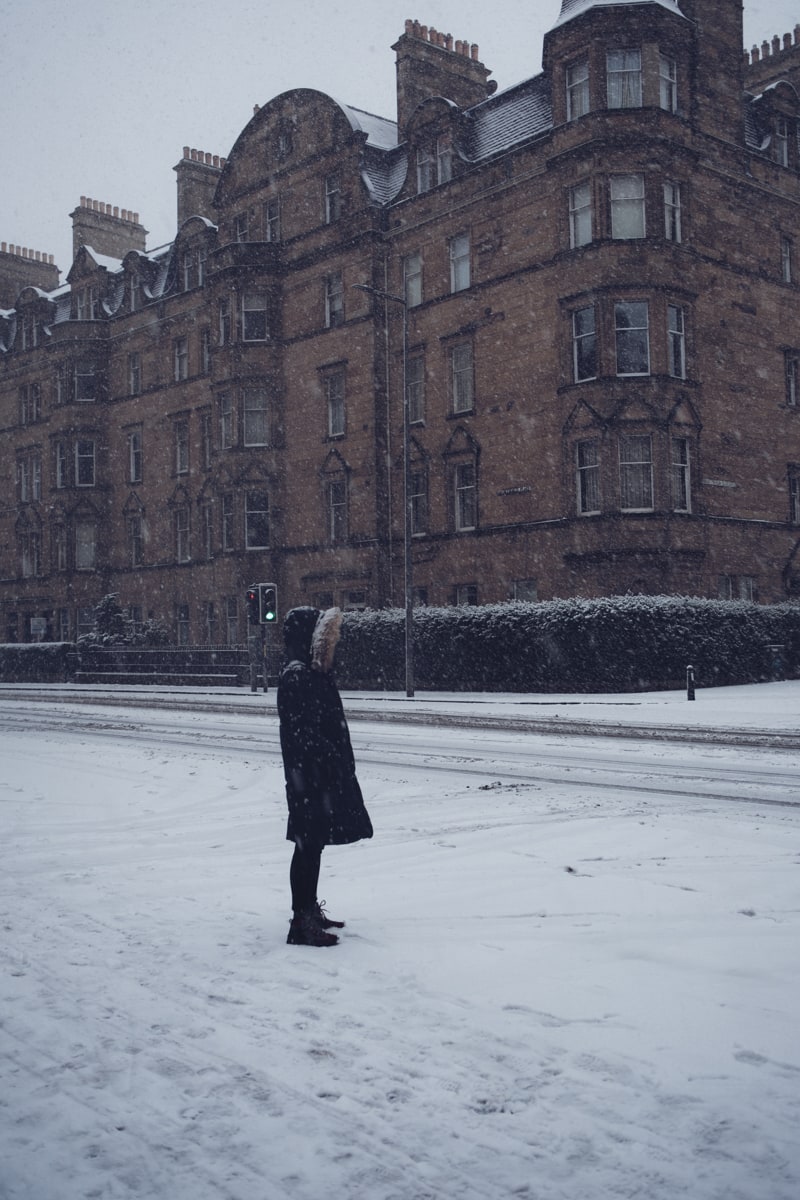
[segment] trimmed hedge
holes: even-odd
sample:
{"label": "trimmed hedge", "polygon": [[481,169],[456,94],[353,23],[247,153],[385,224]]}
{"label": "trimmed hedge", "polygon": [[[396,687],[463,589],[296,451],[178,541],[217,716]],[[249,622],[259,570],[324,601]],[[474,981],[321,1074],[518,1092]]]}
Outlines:
{"label": "trimmed hedge", "polygon": [[[415,609],[415,687],[425,690],[456,690],[561,692],[632,691],[683,686],[687,665],[693,665],[698,687],[755,682],[796,674],[800,665],[800,606],[791,604],[771,606],[674,596],[628,596],[591,600],[556,600],[547,602]],[[346,612],[337,662],[337,677],[341,687],[400,689],[404,686],[404,614],[403,610]],[[777,655],[771,645],[784,648]]]}
{"label": "trimmed hedge", "polygon": [[29,682],[33,683],[50,682],[66,682],[72,677],[77,663],[76,647],[71,643],[10,643],[0,645],[0,681],[8,683]]}

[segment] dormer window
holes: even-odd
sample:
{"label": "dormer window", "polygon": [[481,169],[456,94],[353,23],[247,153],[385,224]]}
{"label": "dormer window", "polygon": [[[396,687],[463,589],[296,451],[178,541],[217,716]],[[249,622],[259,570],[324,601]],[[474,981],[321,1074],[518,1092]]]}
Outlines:
{"label": "dormer window", "polygon": [[575,120],[589,112],[589,67],[588,60],[584,60],[566,69],[566,85],[567,121]]}
{"label": "dormer window", "polygon": [[417,190],[419,194],[429,191],[434,187],[449,181],[452,177],[452,161],[453,157],[452,140],[449,135],[444,135],[422,146],[417,149]]}
{"label": "dormer window", "polygon": [[641,51],[637,49],[608,51],[606,59],[607,79],[607,103],[609,108],[629,108],[642,106],[642,82]]}
{"label": "dormer window", "polygon": [[787,119],[782,116],[777,116],[775,122],[775,131],[773,141],[773,155],[775,160],[781,167],[789,167],[789,132]]}

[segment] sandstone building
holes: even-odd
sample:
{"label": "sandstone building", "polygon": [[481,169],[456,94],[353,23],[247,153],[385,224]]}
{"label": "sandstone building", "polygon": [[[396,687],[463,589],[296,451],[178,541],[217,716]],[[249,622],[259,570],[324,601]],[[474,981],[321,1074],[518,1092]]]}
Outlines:
{"label": "sandstone building", "polygon": [[83,197],[72,214],[74,259],[63,285],[48,256],[0,245],[0,640],[27,640],[45,617],[50,638],[71,639],[90,624],[92,605],[113,590],[138,621],[153,615],[169,622],[177,642],[240,642],[244,636],[244,592],[253,580],[275,581],[282,609],[299,602],[379,607],[403,603],[404,466],[403,399],[408,403],[414,582],[419,603],[447,604],[640,592],[747,598],[769,603],[800,595],[800,29],[743,53],[741,5],[710,0],[562,0],[560,15],[544,40],[542,70],[514,88],[496,91],[476,48],[410,20],[396,44],[397,120],[377,117],[308,89],[284,93],[257,110],[225,159],[187,148],[177,166],[177,229],[171,246],[149,253],[140,215]]}

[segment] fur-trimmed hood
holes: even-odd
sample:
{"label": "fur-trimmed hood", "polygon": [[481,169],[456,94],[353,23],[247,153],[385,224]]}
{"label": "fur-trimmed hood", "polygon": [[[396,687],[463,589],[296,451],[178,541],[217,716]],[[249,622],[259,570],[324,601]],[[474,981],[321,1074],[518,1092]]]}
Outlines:
{"label": "fur-trimmed hood", "polygon": [[336,650],[340,636],[343,614],[339,608],[334,607],[323,612],[318,619],[315,626],[311,642],[312,660],[312,667],[316,670],[326,673],[332,670]]}
{"label": "fur-trimmed hood", "polygon": [[331,608],[323,612],[311,606],[301,606],[290,610],[286,615],[283,628],[287,661],[298,661],[322,673],[327,673],[332,669],[342,621],[342,611],[338,608]]}

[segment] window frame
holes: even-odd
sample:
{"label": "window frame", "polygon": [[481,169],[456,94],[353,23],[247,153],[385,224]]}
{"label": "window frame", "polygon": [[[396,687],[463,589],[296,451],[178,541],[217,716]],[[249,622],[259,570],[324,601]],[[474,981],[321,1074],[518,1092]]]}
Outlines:
{"label": "window frame", "polygon": [[[572,348],[573,382],[580,383],[598,378],[598,362],[597,311],[595,303],[573,310],[571,315],[572,335]],[[579,328],[581,315],[591,313],[591,329],[584,330]],[[590,373],[582,373],[581,364],[587,354],[591,354],[592,369]],[[590,349],[585,349],[584,343],[590,343]]]}
{"label": "window frame", "polygon": [[349,511],[348,481],[346,475],[342,472],[325,480],[328,544],[333,545],[343,545],[348,541]]}
{"label": "window frame", "polygon": [[128,431],[128,483],[134,484],[141,483],[143,478],[143,434],[141,429]]}
{"label": "window frame", "polygon": [[569,211],[570,249],[576,249],[589,244],[594,240],[594,219],[592,189],[592,181],[588,179],[570,187],[568,199]]}
{"label": "window frame", "polygon": [[325,224],[330,225],[335,223],[342,217],[343,205],[340,176],[338,172],[325,177]]}
{"label": "window frame", "polygon": [[327,274],[325,280],[325,324],[327,329],[340,328],[345,322],[343,275],[341,271],[335,271]]}
{"label": "window frame", "polygon": [[461,416],[475,411],[475,365],[474,346],[472,340],[462,340],[451,345],[448,350],[448,355],[451,402],[450,409],[453,416]]}
{"label": "window frame", "polygon": [[326,371],[323,381],[325,397],[327,438],[337,440],[346,436],[346,380],[344,368]]}
{"label": "window frame", "polygon": [[[576,497],[577,511],[580,516],[596,515],[600,513],[602,500],[601,487],[601,467],[600,440],[596,438],[581,438],[575,444]],[[589,447],[593,457],[589,458]]]}
{"label": "window frame", "polygon": [[[654,510],[654,483],[653,438],[651,433],[620,433],[618,444],[620,510],[624,512],[648,512]],[[633,456],[646,446],[647,454],[639,457]]]}
{"label": "window frame", "polygon": [[668,374],[673,378],[682,380],[686,379],[686,312],[684,307],[680,305],[667,303],[667,336],[668,354],[667,358]]}
{"label": "window frame", "polygon": [[660,52],[659,57],[659,106],[664,111],[674,114],[678,111],[678,94],[677,61]]}
{"label": "window frame", "polygon": [[465,231],[452,236],[449,240],[450,287],[451,295],[469,289],[472,283],[470,233]]}
{"label": "window frame", "polygon": [[[651,375],[651,364],[649,326],[649,302],[645,300],[623,301],[614,301],[615,364],[617,377],[645,377]],[[645,352],[641,362],[646,358],[646,370],[620,370],[622,357],[621,348],[623,341],[630,344],[631,349],[634,345],[634,335],[638,335],[642,343],[639,354],[643,348]],[[646,320],[644,325],[619,325],[619,318],[622,309],[634,309],[643,309]],[[627,351],[632,354],[632,350]]]}
{"label": "window frame", "polygon": [[692,511],[691,500],[691,452],[690,443],[687,437],[672,435],[670,439],[670,478],[671,506],[673,511],[689,513]]}
{"label": "window frame", "polygon": [[665,240],[677,244],[682,244],[682,202],[681,185],[678,181],[668,180],[663,183],[662,196],[663,194]]}
{"label": "window frame", "polygon": [[[265,447],[270,445],[269,432],[269,398],[268,391],[265,385],[245,385],[242,390],[242,438],[244,447]],[[254,399],[259,401],[256,405]]]}
{"label": "window frame", "polygon": [[[245,551],[269,549],[270,544],[270,517],[269,494],[265,489],[249,490],[245,490],[244,532]],[[254,537],[257,533],[264,541]]]}
{"label": "window frame", "polygon": [[413,251],[403,257],[403,294],[407,308],[417,307],[423,302],[422,256],[420,251]]}
{"label": "window frame", "polygon": [[269,336],[268,307],[268,298],[266,292],[243,292],[241,299],[241,332],[242,342],[253,343],[268,341]]}
{"label": "window frame", "polygon": [[[643,87],[642,54],[640,48],[632,47],[606,50],[606,89],[607,109],[613,110],[642,108],[643,102]],[[612,66],[612,59],[616,56],[624,65]],[[628,57],[639,63],[635,66],[628,62]],[[616,98],[612,93],[619,89]]]}
{"label": "window frame", "polygon": [[[565,71],[566,116],[567,122],[579,119],[590,111],[590,81],[589,58],[584,58],[568,66]],[[576,75],[580,71],[582,75]]]}
{"label": "window frame", "polygon": [[174,420],[173,427],[175,455],[174,460],[174,475],[188,475],[190,467],[190,433],[188,416]]}
{"label": "window frame", "polygon": [[[616,240],[641,240],[647,236],[645,175],[640,172],[609,175],[609,206],[611,239]],[[623,188],[625,181],[636,181],[639,191],[635,194],[614,194]],[[626,232],[635,228],[636,232]]]}
{"label": "window frame", "polygon": [[[76,487],[94,487],[96,483],[96,442],[94,438],[76,437],[74,445],[74,481]],[[84,448],[91,447],[91,451]]]}
{"label": "window frame", "polygon": [[477,466],[474,457],[467,461],[456,463],[453,468],[454,529],[458,532],[470,532],[478,528]]}
{"label": "window frame", "polygon": [[173,339],[173,376],[174,382],[182,382],[187,380],[189,375],[189,368],[188,337],[184,335]]}
{"label": "window frame", "polygon": [[405,381],[409,423],[418,424],[425,422],[425,357],[424,352],[412,352],[406,356],[406,372]]}

